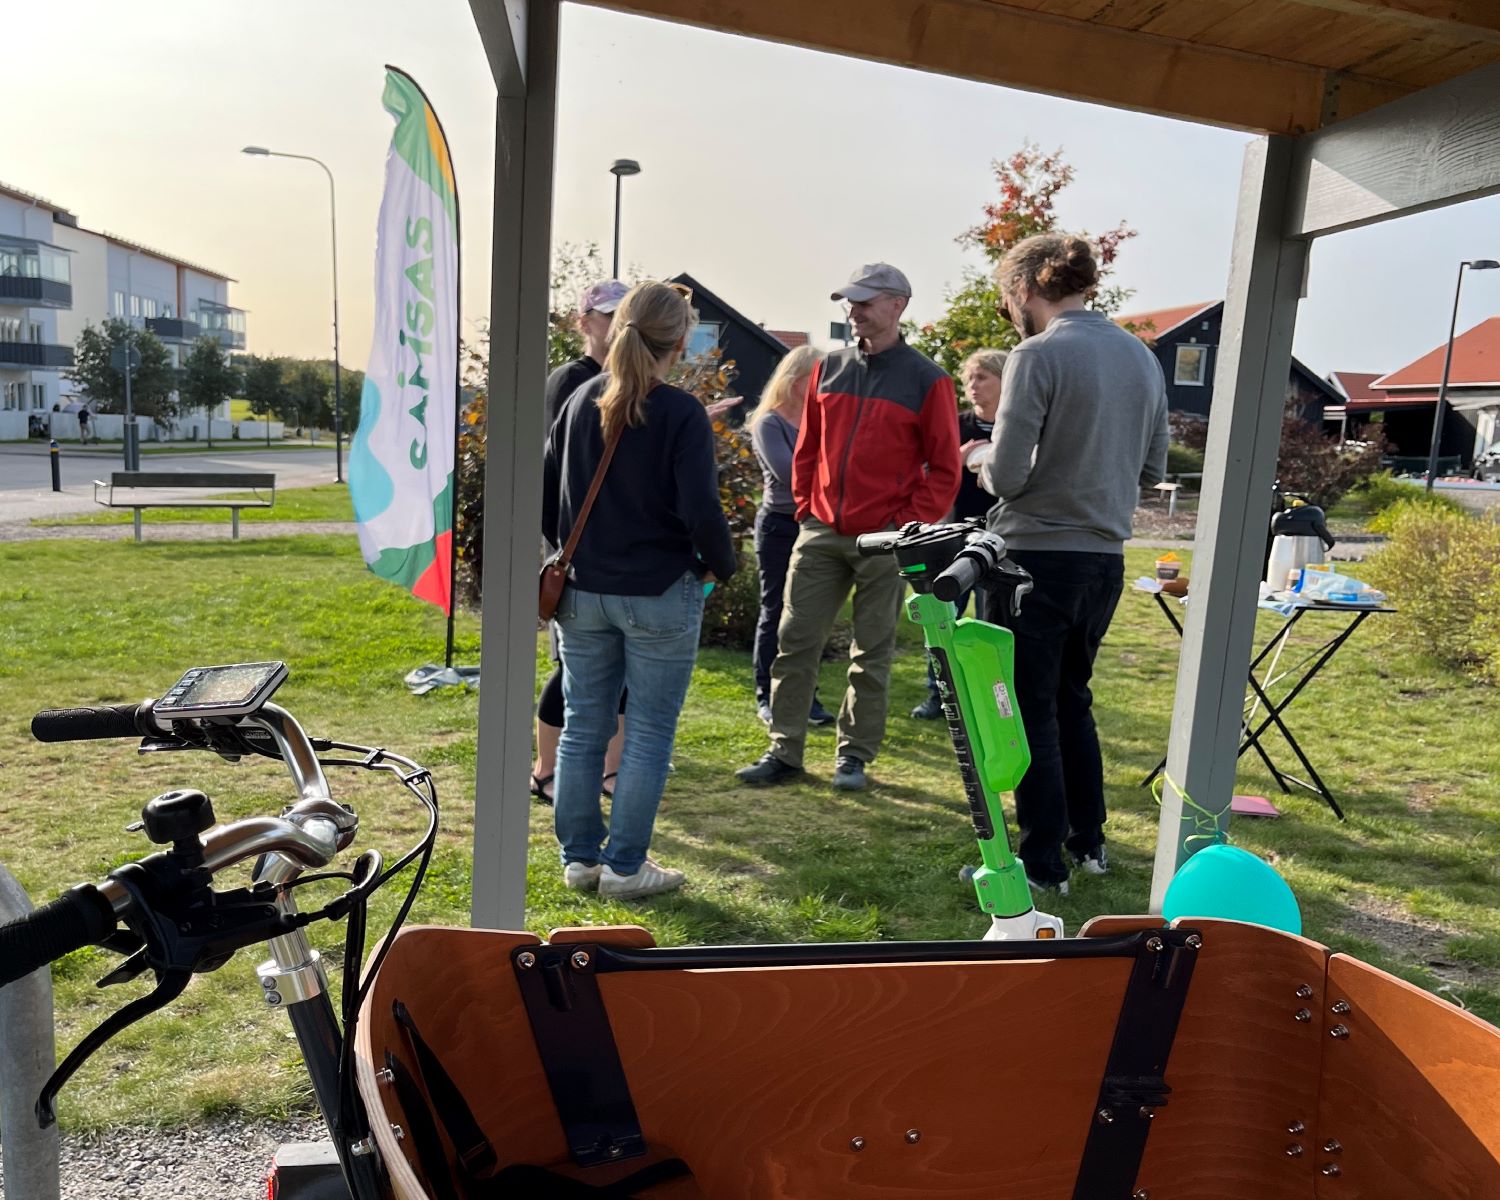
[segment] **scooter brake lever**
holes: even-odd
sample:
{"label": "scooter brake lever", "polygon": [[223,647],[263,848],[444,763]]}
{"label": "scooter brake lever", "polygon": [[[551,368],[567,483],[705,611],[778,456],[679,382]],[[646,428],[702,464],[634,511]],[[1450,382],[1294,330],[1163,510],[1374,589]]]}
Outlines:
{"label": "scooter brake lever", "polygon": [[[125,960],[96,982],[96,987],[103,988],[131,981],[151,967],[143,944],[136,938],[138,948]],[[110,948],[123,949],[123,947],[111,947]],[[135,935],[125,935],[130,938]]]}

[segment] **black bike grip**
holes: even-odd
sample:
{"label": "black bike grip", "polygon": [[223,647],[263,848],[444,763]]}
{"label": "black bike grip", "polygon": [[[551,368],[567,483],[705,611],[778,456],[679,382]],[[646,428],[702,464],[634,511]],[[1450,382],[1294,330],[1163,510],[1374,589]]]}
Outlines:
{"label": "black bike grip", "polygon": [[139,719],[140,705],[131,704],[43,710],[34,716],[31,723],[32,736],[38,741],[49,742],[119,738],[138,738],[144,735]]}
{"label": "black bike grip", "polygon": [[892,553],[901,535],[899,531],[884,531],[859,535],[856,539],[856,547],[859,555],[869,557],[884,554]]}
{"label": "black bike grip", "polygon": [[962,555],[934,579],[931,592],[938,600],[955,603],[963,593],[976,587],[987,568],[974,558],[967,555]]}
{"label": "black bike grip", "polygon": [[24,977],[75,950],[101,941],[116,929],[117,921],[109,902],[94,885],[84,883],[38,909],[0,927],[0,987]]}

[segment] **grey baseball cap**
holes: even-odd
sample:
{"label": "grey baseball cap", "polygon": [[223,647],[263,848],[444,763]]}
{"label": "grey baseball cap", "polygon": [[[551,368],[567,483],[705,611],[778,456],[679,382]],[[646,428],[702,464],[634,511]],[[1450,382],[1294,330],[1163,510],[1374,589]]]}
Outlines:
{"label": "grey baseball cap", "polygon": [[870,300],[881,294],[892,294],[910,298],[912,293],[908,279],[898,268],[886,263],[873,263],[858,267],[844,286],[830,295],[832,300],[846,299],[853,302],[861,302]]}

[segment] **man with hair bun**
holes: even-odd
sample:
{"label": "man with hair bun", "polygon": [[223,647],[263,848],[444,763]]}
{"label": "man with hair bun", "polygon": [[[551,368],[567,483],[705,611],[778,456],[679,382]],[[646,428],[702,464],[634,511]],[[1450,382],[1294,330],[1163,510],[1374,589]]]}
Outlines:
{"label": "man with hair bun", "polygon": [[1023,339],[1007,358],[989,458],[979,469],[980,482],[997,500],[988,522],[1036,582],[1019,615],[1012,615],[1003,591],[986,596],[986,619],[1012,629],[1016,639],[1016,699],[1028,731],[1033,763],[1015,792],[1021,835],[1019,853],[1032,886],[1067,893],[1069,873],[1064,847],[1082,871],[1100,876],[1107,871],[1102,761],[1089,686],[1093,663],[1123,589],[1124,549],[1141,489],[1164,479],[1168,441],[1166,386],[1159,364],[1143,342],[1088,305],[1100,277],[1092,246],[1076,236],[1045,234],[1025,239],[1008,251],[996,270],[1001,310]]}

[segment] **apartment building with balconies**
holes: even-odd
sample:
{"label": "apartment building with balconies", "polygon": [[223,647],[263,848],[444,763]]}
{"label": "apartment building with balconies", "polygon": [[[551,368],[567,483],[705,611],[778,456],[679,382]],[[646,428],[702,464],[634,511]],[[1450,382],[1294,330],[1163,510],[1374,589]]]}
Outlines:
{"label": "apartment building with balconies", "polygon": [[246,312],[229,304],[229,287],[235,280],[214,270],[108,232],[86,229],[72,212],[41,197],[0,183],[0,440],[21,439],[36,433],[54,407],[76,399],[77,389],[66,373],[73,364],[73,347],[85,326],[116,317],[155,334],[166,346],[173,366],[182,366],[195,341],[205,334],[214,336],[227,353],[246,347]]}
{"label": "apartment building with balconies", "polygon": [[56,218],[72,216],[44,198],[0,184],[0,441],[27,437],[37,421],[61,399],[61,373],[73,364],[72,346],[59,334],[59,316],[73,306],[70,254],[55,241]]}

